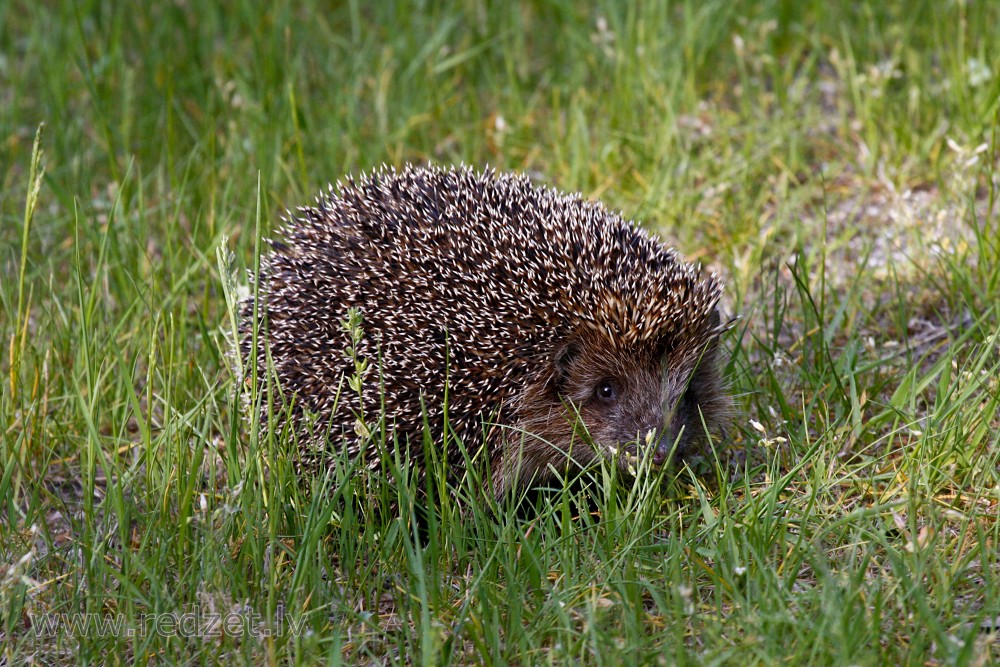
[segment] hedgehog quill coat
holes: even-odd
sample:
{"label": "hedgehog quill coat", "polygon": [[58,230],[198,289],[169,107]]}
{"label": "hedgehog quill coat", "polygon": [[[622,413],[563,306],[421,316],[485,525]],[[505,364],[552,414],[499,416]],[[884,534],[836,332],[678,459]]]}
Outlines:
{"label": "hedgehog quill coat", "polygon": [[[681,261],[675,252],[600,204],[535,186],[525,176],[460,169],[406,167],[401,173],[387,168],[341,185],[289,218],[264,261],[259,279],[259,333],[253,350],[253,299],[243,302],[241,347],[244,360],[255,360],[263,387],[269,355],[307,462],[322,466],[325,451],[345,446],[377,463],[377,444],[357,434],[358,414],[377,421],[384,400],[385,427],[410,447],[412,460],[420,463],[425,422],[435,443],[448,443],[448,470],[460,472],[465,462],[453,440],[444,438],[445,405],[450,428],[471,453],[483,448],[496,495],[603,456],[617,460],[625,471],[648,453],[656,466],[700,448],[721,427],[727,407],[718,360],[720,281]],[[356,350],[372,366],[360,398],[343,379],[355,371],[344,351],[352,343],[342,324],[352,306],[362,312],[364,336]],[[271,418],[285,426],[285,411],[277,409]],[[318,417],[308,428],[307,411]]]}

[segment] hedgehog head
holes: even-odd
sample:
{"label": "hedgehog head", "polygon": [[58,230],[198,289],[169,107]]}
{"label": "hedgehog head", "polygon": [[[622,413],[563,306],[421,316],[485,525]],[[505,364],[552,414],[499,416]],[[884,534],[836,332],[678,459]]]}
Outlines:
{"label": "hedgehog head", "polygon": [[[545,478],[568,467],[587,467],[598,457],[615,462],[623,474],[632,475],[643,458],[655,468],[699,458],[720,431],[731,407],[722,380],[719,339],[724,330],[717,306],[722,287],[715,275],[703,279],[697,267],[679,261],[671,250],[660,251],[635,263],[625,274],[620,269],[582,281],[576,304],[563,314],[568,324],[545,358],[537,362],[537,376],[525,383],[526,392],[518,399],[517,429],[511,436],[493,477],[508,485],[512,478]],[[628,265],[635,255],[617,254]]]}

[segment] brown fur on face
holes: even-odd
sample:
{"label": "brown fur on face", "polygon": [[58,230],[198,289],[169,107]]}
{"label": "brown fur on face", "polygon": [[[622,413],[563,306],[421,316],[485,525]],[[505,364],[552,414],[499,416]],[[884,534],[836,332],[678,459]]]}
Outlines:
{"label": "brown fur on face", "polygon": [[[509,488],[549,479],[555,472],[584,468],[600,457],[615,461],[625,475],[633,474],[636,461],[650,455],[654,467],[676,461],[683,462],[704,453],[712,438],[720,436],[729,412],[729,399],[723,390],[717,334],[710,337],[702,348],[675,350],[666,339],[624,348],[597,332],[585,331],[573,337],[549,362],[540,382],[530,383],[518,402],[515,419],[517,428],[512,429],[494,466],[494,485],[498,497]],[[718,329],[718,314],[709,320],[709,329]]]}

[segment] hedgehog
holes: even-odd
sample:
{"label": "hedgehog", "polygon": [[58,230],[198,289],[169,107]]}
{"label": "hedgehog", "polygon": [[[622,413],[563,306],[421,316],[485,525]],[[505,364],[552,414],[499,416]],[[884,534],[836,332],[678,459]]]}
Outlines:
{"label": "hedgehog", "polygon": [[[730,403],[722,379],[720,298],[723,285],[629,220],[593,201],[533,184],[526,175],[460,168],[407,166],[399,171],[387,167],[331,186],[313,205],[288,214],[261,262],[256,294],[242,303],[240,343],[245,387],[255,378],[261,392],[270,373],[280,387],[281,407],[260,402],[260,423],[293,430],[306,467],[319,470],[342,447],[376,467],[386,452],[367,426],[375,419],[408,454],[411,465],[423,466],[425,438],[441,450],[448,475],[459,480],[469,460],[483,461],[495,496],[540,485],[604,459],[634,478],[637,460],[649,461],[655,469],[672,467],[702,453],[724,433]],[[347,385],[359,361],[378,371],[353,390]],[[352,336],[343,324],[352,313],[361,313],[363,336]]]}

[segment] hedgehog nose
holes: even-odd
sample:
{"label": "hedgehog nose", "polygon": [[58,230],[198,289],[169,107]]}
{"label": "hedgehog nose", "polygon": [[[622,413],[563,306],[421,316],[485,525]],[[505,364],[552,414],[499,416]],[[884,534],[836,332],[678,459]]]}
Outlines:
{"label": "hedgehog nose", "polygon": [[658,467],[666,465],[670,458],[672,452],[676,460],[682,460],[684,456],[684,452],[682,442],[677,441],[681,433],[672,428],[668,428],[664,432],[657,443],[656,449],[653,453],[652,464]]}

